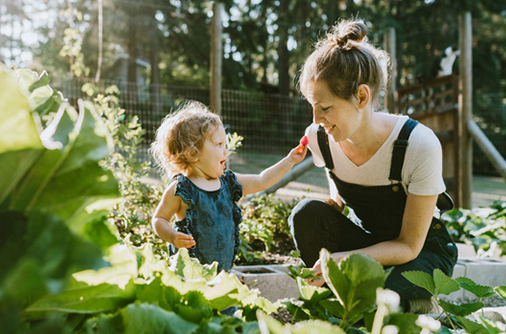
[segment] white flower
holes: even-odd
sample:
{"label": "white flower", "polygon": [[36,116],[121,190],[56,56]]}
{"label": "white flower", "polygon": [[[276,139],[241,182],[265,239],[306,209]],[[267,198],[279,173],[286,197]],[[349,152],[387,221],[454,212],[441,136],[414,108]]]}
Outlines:
{"label": "white flower", "polygon": [[398,327],[394,325],[387,325],[382,329],[381,334],[397,334],[399,331]]}
{"label": "white flower", "polygon": [[376,300],[378,305],[385,305],[388,309],[391,312],[395,312],[398,310],[400,302],[400,296],[394,291],[387,289],[378,288],[377,291],[377,296]]}
{"label": "white flower", "polygon": [[441,325],[441,323],[437,320],[432,318],[432,317],[424,315],[419,315],[418,319],[416,320],[415,324],[424,329],[426,329],[430,331],[436,331],[440,329]]}

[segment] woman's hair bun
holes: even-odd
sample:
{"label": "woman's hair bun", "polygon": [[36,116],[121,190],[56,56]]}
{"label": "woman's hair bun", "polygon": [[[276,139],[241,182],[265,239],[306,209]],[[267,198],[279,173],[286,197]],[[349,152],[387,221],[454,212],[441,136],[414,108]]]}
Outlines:
{"label": "woman's hair bun", "polygon": [[368,32],[368,28],[363,22],[359,21],[342,21],[337,25],[336,25],[328,35],[328,39],[331,43],[336,45],[340,47],[344,47],[351,41],[358,43],[364,41]]}

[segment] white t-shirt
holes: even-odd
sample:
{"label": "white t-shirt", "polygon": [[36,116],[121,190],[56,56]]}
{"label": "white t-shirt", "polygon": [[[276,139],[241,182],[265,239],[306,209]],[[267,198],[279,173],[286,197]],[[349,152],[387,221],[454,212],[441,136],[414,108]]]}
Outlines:
{"label": "white t-shirt", "polygon": [[[412,131],[409,139],[402,170],[402,185],[405,191],[417,195],[437,195],[446,190],[442,175],[442,151],[440,143],[432,130],[420,123]],[[340,179],[348,183],[359,184],[363,186],[374,186],[389,185],[393,183],[389,178],[393,147],[395,141],[408,117],[397,115],[398,119],[392,131],[386,140],[374,155],[365,163],[359,166],[355,165],[343,152],[339,144],[333,140],[333,136],[328,136],[330,148],[334,164],[333,173]],[[309,148],[312,153],[315,165],[319,167],[326,166],[318,145],[317,136],[318,124],[313,123],[305,130],[309,140]],[[335,198],[336,191],[333,183],[329,180],[331,197]]]}

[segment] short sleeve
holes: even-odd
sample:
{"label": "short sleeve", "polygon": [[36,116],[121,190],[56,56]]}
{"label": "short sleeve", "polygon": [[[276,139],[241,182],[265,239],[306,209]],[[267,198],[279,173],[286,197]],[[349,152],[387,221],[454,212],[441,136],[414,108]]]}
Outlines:
{"label": "short sleeve", "polygon": [[242,198],[243,194],[243,189],[242,185],[238,182],[236,176],[233,172],[229,170],[225,170],[223,175],[222,177],[229,186],[232,196],[232,200],[235,202],[239,201]]}
{"label": "short sleeve", "polygon": [[408,149],[406,154],[405,165],[407,175],[402,177],[407,177],[407,186],[408,192],[418,195],[435,195],[445,191],[445,186],[442,175],[442,150],[440,142],[431,129],[419,124],[412,134],[414,138],[410,139],[410,145],[412,149]]}

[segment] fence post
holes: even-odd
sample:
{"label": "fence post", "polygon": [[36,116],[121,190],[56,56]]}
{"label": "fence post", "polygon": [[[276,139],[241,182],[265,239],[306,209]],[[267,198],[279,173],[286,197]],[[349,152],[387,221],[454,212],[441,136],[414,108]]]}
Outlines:
{"label": "fence post", "polygon": [[218,1],[220,0],[215,0],[213,7],[213,15],[211,27],[211,56],[210,54],[211,62],[210,85],[210,105],[214,112],[220,116],[222,116],[221,86],[222,74],[222,28],[221,15],[223,4]]}
{"label": "fence post", "polygon": [[386,83],[386,95],[384,99],[384,108],[390,113],[396,113],[395,105],[396,97],[395,98],[396,90],[397,71],[396,50],[396,36],[394,27],[386,28],[384,36],[384,46],[385,50],[390,56],[390,65],[387,70],[388,80]]}
{"label": "fence post", "polygon": [[472,117],[472,24],[470,11],[459,14],[459,47],[461,52],[459,59],[460,76],[459,77],[459,126],[460,142],[459,146],[461,151],[460,157],[459,170],[460,187],[459,202],[462,208],[471,208],[472,182],[472,138],[468,129],[468,124]]}

